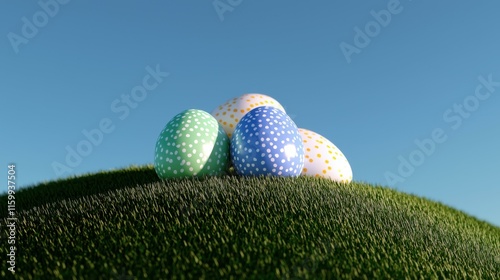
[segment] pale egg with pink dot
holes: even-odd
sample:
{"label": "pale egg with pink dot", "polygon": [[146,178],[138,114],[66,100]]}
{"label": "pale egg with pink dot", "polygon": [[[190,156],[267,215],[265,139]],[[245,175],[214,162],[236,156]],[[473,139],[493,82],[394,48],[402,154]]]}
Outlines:
{"label": "pale egg with pink dot", "polygon": [[212,111],[212,115],[222,126],[229,138],[231,138],[237,124],[243,117],[245,115],[253,109],[258,107],[265,106],[273,107],[280,110],[284,113],[286,113],[284,108],[278,101],[271,97],[263,94],[255,93],[247,93],[229,100]]}
{"label": "pale egg with pink dot", "polygon": [[299,128],[299,132],[302,138],[304,149],[304,166],[301,175],[327,178],[337,182],[348,183],[352,181],[353,175],[351,167],[347,159],[341,151],[332,142],[321,135],[307,129]]}

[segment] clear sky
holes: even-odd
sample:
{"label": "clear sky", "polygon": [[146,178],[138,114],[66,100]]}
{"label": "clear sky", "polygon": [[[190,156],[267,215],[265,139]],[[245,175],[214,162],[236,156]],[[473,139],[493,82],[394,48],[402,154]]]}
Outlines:
{"label": "clear sky", "polygon": [[[438,201],[500,226],[500,98],[500,22],[498,1],[326,1],[259,1],[233,0],[205,1],[96,1],[41,0],[37,1],[4,1],[0,6],[0,91],[1,97],[0,124],[0,163],[6,180],[8,162],[17,164],[18,184],[26,186],[40,182],[89,172],[152,163],[156,138],[166,123],[177,113],[190,108],[210,111],[227,100],[245,93],[262,93],[272,96],[282,104],[299,127],[310,129],[328,138],[342,150],[351,164],[355,180],[383,185]],[[86,134],[94,138],[91,146],[85,145]],[[83,155],[80,160],[71,152],[79,149]]]}

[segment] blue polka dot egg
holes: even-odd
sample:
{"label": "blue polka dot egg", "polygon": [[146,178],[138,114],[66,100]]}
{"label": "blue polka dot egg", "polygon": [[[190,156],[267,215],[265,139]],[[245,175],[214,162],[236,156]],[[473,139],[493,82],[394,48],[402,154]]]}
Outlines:
{"label": "blue polka dot egg", "polygon": [[236,171],[239,175],[250,176],[268,175],[275,176],[300,176],[304,165],[304,151],[302,138],[296,125],[287,114],[273,107],[263,106],[249,111],[238,123],[233,133],[230,146],[232,162]]}

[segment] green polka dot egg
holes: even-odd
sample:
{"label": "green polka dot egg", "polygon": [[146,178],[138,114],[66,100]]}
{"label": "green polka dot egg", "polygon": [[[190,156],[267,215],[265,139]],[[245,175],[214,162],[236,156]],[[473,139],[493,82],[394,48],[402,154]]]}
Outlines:
{"label": "green polka dot egg", "polygon": [[223,175],[227,171],[229,164],[229,139],[223,128],[214,117],[205,111],[193,109],[189,109],[180,113],[170,120],[161,132],[156,143],[154,165],[157,174],[161,179],[188,177],[210,175]]}

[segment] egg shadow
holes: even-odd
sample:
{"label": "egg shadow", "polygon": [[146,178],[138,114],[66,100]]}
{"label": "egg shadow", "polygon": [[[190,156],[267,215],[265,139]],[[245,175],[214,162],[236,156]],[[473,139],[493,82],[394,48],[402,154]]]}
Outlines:
{"label": "egg shadow", "polygon": [[[230,174],[230,169],[232,165],[230,153],[230,142],[228,137],[224,130],[220,127],[218,134],[208,158],[212,160],[212,164],[205,164],[203,168],[198,172],[198,176],[213,176]],[[216,143],[222,142],[228,143],[222,148],[225,149],[227,155],[225,159],[221,156],[220,160],[216,156]],[[225,162],[225,166],[221,173],[223,174],[218,174],[217,170],[211,169],[207,169],[214,164],[217,160],[221,161],[221,164]]]}

